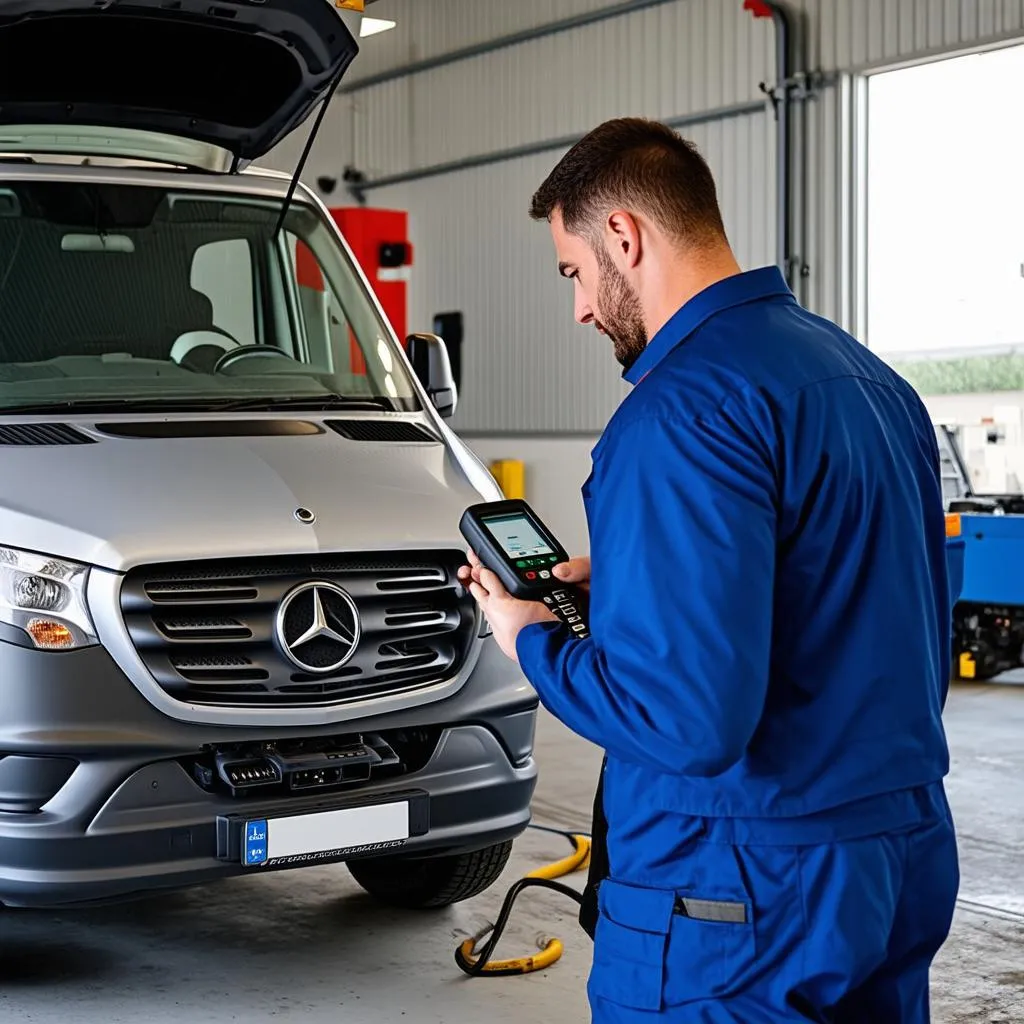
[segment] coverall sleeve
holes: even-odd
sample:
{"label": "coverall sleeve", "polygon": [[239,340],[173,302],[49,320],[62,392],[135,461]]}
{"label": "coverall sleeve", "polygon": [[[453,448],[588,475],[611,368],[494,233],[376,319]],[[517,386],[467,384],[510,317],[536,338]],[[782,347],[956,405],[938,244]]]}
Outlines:
{"label": "coverall sleeve", "polygon": [[589,640],[572,640],[561,624],[534,624],[521,632],[516,645],[520,663],[544,705],[567,726],[621,760],[650,766],[661,772],[693,776],[718,776],[741,759],[759,722],[765,702],[769,674],[776,540],[775,474],[770,446],[748,415],[722,408],[709,417],[691,420],[638,419],[623,427],[595,458],[589,508],[592,568]]}

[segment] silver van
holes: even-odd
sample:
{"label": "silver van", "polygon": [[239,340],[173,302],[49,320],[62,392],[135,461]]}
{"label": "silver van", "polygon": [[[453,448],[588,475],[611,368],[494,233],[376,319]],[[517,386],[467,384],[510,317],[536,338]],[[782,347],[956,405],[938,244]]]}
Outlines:
{"label": "silver van", "polygon": [[443,342],[428,335],[400,345],[331,217],[313,194],[286,177],[250,167],[323,104],[356,54],[357,46],[330,0],[0,0],[0,904],[39,907],[107,901],[241,874],[344,861],[359,884],[382,901],[409,907],[443,906],[472,896],[495,882],[528,818],[537,771],[532,755],[537,696],[497,647],[455,572],[464,559],[457,523],[467,504],[501,497],[493,478],[446,424],[457,397]]}

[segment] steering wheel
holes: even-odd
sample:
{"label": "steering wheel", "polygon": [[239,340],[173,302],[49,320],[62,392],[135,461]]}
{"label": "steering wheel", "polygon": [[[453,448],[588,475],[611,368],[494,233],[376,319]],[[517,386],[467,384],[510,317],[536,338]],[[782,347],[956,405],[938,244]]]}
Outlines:
{"label": "steering wheel", "polygon": [[215,363],[213,372],[218,373],[225,369],[238,359],[247,358],[253,356],[273,356],[293,359],[285,352],[276,346],[260,344],[252,344],[239,346],[231,349],[224,353]]}

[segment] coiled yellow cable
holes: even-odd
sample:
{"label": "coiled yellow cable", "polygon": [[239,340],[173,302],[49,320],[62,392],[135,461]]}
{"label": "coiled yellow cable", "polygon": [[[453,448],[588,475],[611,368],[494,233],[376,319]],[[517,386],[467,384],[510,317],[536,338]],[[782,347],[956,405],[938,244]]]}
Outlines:
{"label": "coiled yellow cable", "polygon": [[[565,836],[573,843],[574,851],[569,856],[530,872],[511,887],[505,898],[496,924],[489,925],[476,935],[464,941],[455,953],[456,964],[471,977],[527,974],[545,969],[559,960],[564,952],[563,944],[557,937],[539,936],[538,942],[539,953],[530,956],[504,960],[490,960],[491,956],[507,923],[514,900],[525,887],[536,886],[552,889],[580,902],[580,893],[553,880],[589,867],[592,841],[587,836],[566,832]],[[478,952],[479,945],[486,936],[491,936],[482,949]]]}

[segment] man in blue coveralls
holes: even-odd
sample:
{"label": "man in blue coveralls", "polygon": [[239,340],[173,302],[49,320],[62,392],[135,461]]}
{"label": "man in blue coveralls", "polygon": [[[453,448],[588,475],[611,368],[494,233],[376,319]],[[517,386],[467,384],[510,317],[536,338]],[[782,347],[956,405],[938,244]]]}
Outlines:
{"label": "man in blue coveralls", "polygon": [[534,196],[532,216],[550,222],[561,274],[574,285],[576,319],[608,335],[632,388],[593,451],[593,471],[584,488],[592,555],[560,568],[561,579],[590,582],[590,639],[576,640],[542,605],[514,600],[476,558],[462,571],[505,653],[516,659],[552,714],[608,753],[603,782],[610,872],[598,889],[600,911],[588,992],[597,1023],[831,1021],[861,1024],[927,1021],[929,965],[948,934],[959,880],[955,835],[943,788],[949,757],[941,717],[949,675],[950,612],[938,454],[931,419],[911,387],[839,327],[802,309],[776,267],[741,272],[728,244],[709,168],[691,145],[660,124],[627,118],[601,125],[566,155]]}

